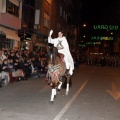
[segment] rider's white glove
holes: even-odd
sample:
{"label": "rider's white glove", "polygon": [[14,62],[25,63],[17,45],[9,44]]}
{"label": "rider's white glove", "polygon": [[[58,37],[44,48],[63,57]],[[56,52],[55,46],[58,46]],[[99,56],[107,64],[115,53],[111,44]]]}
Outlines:
{"label": "rider's white glove", "polygon": [[53,30],[50,30],[49,36],[50,35],[51,36],[53,32]]}

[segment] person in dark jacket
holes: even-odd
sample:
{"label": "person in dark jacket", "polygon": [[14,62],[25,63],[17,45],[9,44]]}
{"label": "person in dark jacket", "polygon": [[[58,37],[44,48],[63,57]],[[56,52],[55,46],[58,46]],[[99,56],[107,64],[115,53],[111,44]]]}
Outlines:
{"label": "person in dark jacket", "polygon": [[20,67],[19,59],[17,57],[13,63],[15,72],[16,71],[21,68]]}
{"label": "person in dark jacket", "polygon": [[26,60],[25,58],[24,65],[25,78],[29,78],[31,75],[31,69],[32,71],[31,64],[29,58],[27,58]]}
{"label": "person in dark jacket", "polygon": [[1,59],[0,62],[0,76],[1,74],[0,79],[0,87],[2,87],[2,84],[6,86],[9,82],[10,81],[9,72],[8,74],[9,68],[7,64],[7,59],[5,59],[3,63]]}
{"label": "person in dark jacket", "polygon": [[10,72],[10,70],[8,64],[8,60],[6,58],[3,62],[2,67],[2,71],[9,72]]}

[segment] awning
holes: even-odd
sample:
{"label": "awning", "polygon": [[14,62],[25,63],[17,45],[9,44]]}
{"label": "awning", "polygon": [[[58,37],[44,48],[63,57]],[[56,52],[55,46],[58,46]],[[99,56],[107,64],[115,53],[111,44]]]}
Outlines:
{"label": "awning", "polygon": [[19,39],[17,32],[15,30],[7,29],[9,28],[0,27],[0,32],[1,30],[4,34],[5,32],[6,38],[15,40],[20,41],[20,37]]}
{"label": "awning", "polygon": [[2,31],[0,29],[0,36],[6,37],[6,34]]}

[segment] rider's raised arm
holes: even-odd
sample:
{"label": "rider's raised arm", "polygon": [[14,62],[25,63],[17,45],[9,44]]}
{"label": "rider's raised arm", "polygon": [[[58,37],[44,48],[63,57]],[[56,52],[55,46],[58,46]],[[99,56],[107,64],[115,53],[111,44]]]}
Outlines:
{"label": "rider's raised arm", "polygon": [[48,43],[50,43],[54,44],[54,38],[53,40],[51,36],[53,32],[53,30],[50,30],[48,38]]}
{"label": "rider's raised arm", "polygon": [[57,38],[52,39],[50,35],[48,38],[48,43],[50,43],[54,44],[55,48],[56,47],[58,42]]}
{"label": "rider's raised arm", "polygon": [[53,39],[51,36],[53,32],[53,30],[51,30],[48,37],[48,43],[50,43],[54,44],[55,48],[57,46],[58,40],[59,39],[55,38]]}
{"label": "rider's raised arm", "polygon": [[48,43],[50,43],[54,44],[54,39],[52,39],[52,38],[49,34],[48,39]]}

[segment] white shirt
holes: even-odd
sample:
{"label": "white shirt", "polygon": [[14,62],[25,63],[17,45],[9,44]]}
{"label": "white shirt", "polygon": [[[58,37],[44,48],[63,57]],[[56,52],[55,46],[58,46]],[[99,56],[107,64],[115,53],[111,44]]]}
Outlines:
{"label": "white shirt", "polygon": [[58,47],[57,46],[60,40],[63,47],[63,49],[58,50],[58,52],[64,54],[65,58],[66,59],[64,59],[66,64],[69,64],[69,68],[70,70],[69,71],[71,76],[73,74],[74,66],[73,58],[72,57],[70,52],[68,43],[65,37],[59,38],[60,37],[52,39],[50,35],[48,38],[48,42],[54,44],[54,47]]}

